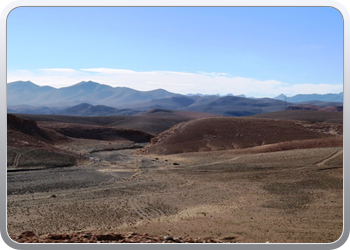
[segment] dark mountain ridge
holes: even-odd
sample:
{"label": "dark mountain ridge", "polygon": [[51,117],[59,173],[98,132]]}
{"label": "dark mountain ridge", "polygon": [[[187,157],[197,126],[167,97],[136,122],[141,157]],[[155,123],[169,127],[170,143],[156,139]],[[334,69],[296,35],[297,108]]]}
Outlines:
{"label": "dark mountain ridge", "polygon": [[119,109],[102,105],[96,105],[96,106],[86,103],[82,103],[80,104],[75,106],[69,107],[58,112],[56,112],[56,114],[60,115],[64,115],[85,116],[103,116],[122,115],[134,115],[140,113],[140,111],[138,111],[130,109]]}
{"label": "dark mountain ridge", "polygon": [[187,107],[181,110],[201,112],[218,114],[225,116],[241,116],[252,115],[266,112],[270,112],[284,110],[289,104],[282,101],[268,98],[254,99],[247,98],[235,96],[227,96],[223,97],[219,97],[213,98],[208,97],[204,100],[198,101]]}

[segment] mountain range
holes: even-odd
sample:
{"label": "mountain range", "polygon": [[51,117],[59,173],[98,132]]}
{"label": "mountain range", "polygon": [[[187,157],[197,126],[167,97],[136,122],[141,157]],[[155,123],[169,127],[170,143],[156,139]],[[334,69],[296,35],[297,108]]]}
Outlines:
{"label": "mountain range", "polygon": [[282,94],[278,96],[274,97],[274,99],[295,103],[304,102],[314,101],[333,102],[343,102],[343,92],[342,92],[338,94],[300,94],[290,97],[285,96],[287,95]]}
{"label": "mountain range", "polygon": [[295,100],[301,100],[302,104],[314,105],[323,107],[334,106],[342,106],[343,93],[337,94],[319,95],[315,94],[311,95],[301,95],[285,98],[284,94],[273,98],[247,98],[243,95],[237,96],[230,94],[226,96],[195,94],[197,95],[184,95],[173,93],[160,89],[149,91],[138,91],[130,88],[122,87],[113,87],[90,81],[84,81],[71,86],[57,89],[49,86],[39,86],[29,81],[18,81],[7,84],[7,112],[12,113],[35,114],[46,114],[88,116],[125,115],[134,115],[139,114],[147,110],[156,109],[176,110],[197,112],[214,114],[224,116],[244,116],[283,110],[290,106],[295,106]]}
{"label": "mountain range", "polygon": [[18,81],[7,84],[7,102],[8,106],[19,105],[46,106],[60,107],[69,105],[71,106],[83,103],[89,103],[93,105],[105,105],[115,107],[120,105],[160,98],[175,96],[178,94],[171,93],[165,90],[160,89],[149,91],[138,91],[130,88],[122,87],[113,87],[90,81],[84,81],[68,87],[63,87],[58,89],[48,86],[39,86],[29,81]]}

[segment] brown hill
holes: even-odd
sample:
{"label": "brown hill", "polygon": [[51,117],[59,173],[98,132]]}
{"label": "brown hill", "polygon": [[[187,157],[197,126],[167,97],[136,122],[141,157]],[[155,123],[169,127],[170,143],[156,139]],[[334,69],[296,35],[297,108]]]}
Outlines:
{"label": "brown hill", "polygon": [[195,119],[209,117],[219,117],[219,115],[207,113],[197,112],[188,111],[172,110],[166,109],[162,109],[156,108],[158,109],[152,109],[142,113],[137,116],[148,117],[159,117],[164,119],[165,118],[170,118]]}
{"label": "brown hill", "polygon": [[47,115],[16,114],[18,116],[26,119],[30,119],[38,122],[39,126],[48,122],[54,122],[78,124],[106,126],[143,131],[143,132],[154,135],[168,129],[175,124],[193,119],[207,117],[214,117],[218,115],[197,112],[185,111],[178,111],[162,109],[153,109],[136,116],[92,116],[94,117],[81,116]]}
{"label": "brown hill", "polygon": [[343,106],[327,106],[325,107],[313,105],[307,104],[301,104],[297,105],[293,105],[286,108],[286,110],[302,110],[319,111],[336,112],[342,112],[343,110]]}
{"label": "brown hill", "polygon": [[79,124],[59,123],[41,123],[41,126],[57,132],[61,134],[72,138],[89,139],[111,141],[132,141],[137,143],[148,142],[153,136],[144,132],[135,130],[111,127],[105,126],[83,125]]}
{"label": "brown hill", "polygon": [[[128,129],[113,128],[106,126],[99,126],[75,124],[68,124],[56,122],[38,122],[31,120],[20,118],[14,115],[8,114],[7,119],[7,164],[8,170],[16,170],[31,169],[70,166],[76,165],[79,161],[85,161],[86,157],[80,152],[74,151],[70,148],[65,147],[66,144],[77,144],[80,139],[90,139],[94,145],[102,142],[100,141],[113,141],[117,143],[121,142],[136,143],[149,142],[152,137],[152,135],[139,131]],[[84,140],[80,140],[84,144]],[[107,142],[106,144],[112,144]]]}
{"label": "brown hill", "polygon": [[329,107],[325,107],[319,110],[325,111],[338,112],[343,112],[343,106],[327,106]]}
{"label": "brown hill", "polygon": [[317,139],[333,137],[328,134],[309,129],[304,124],[299,122],[278,120],[262,119],[234,118],[204,118],[182,123],[174,126],[170,129],[161,133],[151,140],[151,144],[145,148],[139,151],[140,153],[161,154],[172,154],[188,152],[211,151],[246,148],[271,144],[288,141]]}
{"label": "brown hill", "polygon": [[343,112],[330,112],[322,111],[300,110],[287,110],[285,111],[281,111],[261,114],[253,115],[255,116],[250,116],[250,118],[266,118],[271,119],[292,120],[297,120],[313,122],[335,123],[339,124],[343,124]]}
{"label": "brown hill", "polygon": [[178,123],[189,120],[188,118],[182,117],[168,117],[165,120],[163,117],[143,116],[94,116],[90,117],[86,116],[76,116],[54,115],[42,115],[20,114],[15,114],[18,116],[23,118],[30,119],[37,121],[40,127],[43,124],[50,122],[61,123],[66,123],[86,125],[90,125],[107,126],[120,128],[137,130],[154,135],[158,133],[168,129],[172,126]]}
{"label": "brown hill", "polygon": [[47,142],[52,142],[52,140],[43,130],[39,128],[36,122],[32,120],[23,119],[16,116],[15,115],[7,114],[7,129],[8,133],[13,134],[21,134],[26,135],[27,138],[36,138],[36,140],[43,140]]}
{"label": "brown hill", "polygon": [[55,143],[69,140],[67,137],[51,130],[40,128],[35,121],[20,118],[10,114],[7,114],[7,166],[8,170],[29,169],[35,168],[71,166],[76,164],[78,160],[83,159],[79,155],[59,149],[54,146]]}

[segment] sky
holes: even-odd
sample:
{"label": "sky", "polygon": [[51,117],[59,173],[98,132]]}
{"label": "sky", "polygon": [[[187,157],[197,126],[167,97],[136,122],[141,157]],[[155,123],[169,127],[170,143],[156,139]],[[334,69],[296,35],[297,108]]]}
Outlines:
{"label": "sky", "polygon": [[10,12],[7,21],[7,83],[20,80],[29,81],[42,86],[47,85],[59,88],[90,80],[116,87],[121,86],[144,91],[161,88],[175,93],[227,94],[261,97],[274,97],[282,93],[287,95],[339,93],[343,91],[343,21],[340,11],[330,7],[19,7]]}

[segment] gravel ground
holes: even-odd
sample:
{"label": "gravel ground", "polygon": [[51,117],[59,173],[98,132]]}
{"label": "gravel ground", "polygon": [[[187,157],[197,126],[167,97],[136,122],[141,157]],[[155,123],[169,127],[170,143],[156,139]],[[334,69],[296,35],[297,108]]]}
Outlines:
{"label": "gravel ground", "polygon": [[131,177],[132,173],[128,172],[119,172],[117,176],[111,176],[111,175],[96,171],[96,168],[91,166],[80,166],[78,167],[57,168],[26,171],[12,172],[8,172],[7,181],[8,186],[7,191],[7,195],[26,194],[48,192],[53,192],[60,190],[78,189],[92,187],[103,186],[109,183],[109,181],[113,179],[120,180]]}
{"label": "gravel ground", "polygon": [[13,235],[9,236],[15,241],[21,243],[218,243],[220,242],[209,238],[192,238],[174,237],[169,235],[163,236],[157,236],[145,234],[137,234],[133,232],[126,234],[111,233],[107,234],[98,234],[86,233],[82,231],[73,233],[65,234],[49,234],[40,236],[36,236],[32,231],[26,231],[17,236]]}
{"label": "gravel ground", "polygon": [[[268,153],[244,154],[235,154],[235,150],[178,154],[174,155],[150,155],[146,156],[132,155],[132,150],[110,151],[92,153],[91,165],[71,168],[16,172],[9,173],[9,189],[12,193],[7,196],[7,229],[12,238],[19,242],[163,242],[199,242],[264,243],[268,241],[272,243],[329,243],[337,240],[342,233],[343,223],[342,161],[343,157],[342,147],[289,150]],[[35,193],[13,194],[22,190],[31,191]],[[90,183],[84,183],[87,177]],[[52,185],[53,176],[56,183]],[[23,235],[27,231],[34,232]]]}

